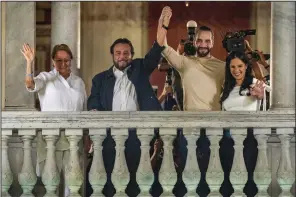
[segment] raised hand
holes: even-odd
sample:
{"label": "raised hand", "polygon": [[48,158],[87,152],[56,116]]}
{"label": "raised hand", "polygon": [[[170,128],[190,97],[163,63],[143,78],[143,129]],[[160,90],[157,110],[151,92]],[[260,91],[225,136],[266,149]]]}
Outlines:
{"label": "raised hand", "polygon": [[163,25],[167,27],[168,27],[170,20],[170,19],[172,15],[172,11],[170,7],[169,6],[165,6],[167,7],[164,7],[160,16],[158,25],[157,36],[157,41],[160,46],[162,46],[166,44],[166,38],[167,30],[162,27]]}
{"label": "raised hand", "polygon": [[246,52],[252,52],[253,50],[250,45],[250,43],[246,40],[244,40],[246,49]]}
{"label": "raised hand", "polygon": [[264,93],[265,89],[264,87],[265,85],[263,81],[259,81],[259,79],[250,89],[250,94],[253,96],[257,97],[258,99],[262,99],[264,97]]}
{"label": "raised hand", "polygon": [[170,19],[172,15],[172,10],[169,6],[165,6],[167,7],[164,7],[160,16],[159,21],[159,26],[160,26],[164,25],[168,27],[170,20]]}
{"label": "raised hand", "polygon": [[169,6],[165,6],[167,7],[164,7],[162,11],[163,19],[163,25],[167,26],[168,28],[170,20],[170,19],[172,15],[172,10]]}
{"label": "raised hand", "polygon": [[35,57],[35,50],[29,46],[30,45],[26,43],[23,45],[23,49],[21,49],[21,52],[24,56],[28,63],[29,61],[30,63],[34,61]]}

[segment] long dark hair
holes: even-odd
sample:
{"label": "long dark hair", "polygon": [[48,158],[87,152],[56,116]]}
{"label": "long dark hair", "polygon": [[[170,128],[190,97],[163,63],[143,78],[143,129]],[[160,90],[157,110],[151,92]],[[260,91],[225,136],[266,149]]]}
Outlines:
{"label": "long dark hair", "polygon": [[[239,58],[242,62],[246,64],[247,68],[246,70],[245,77],[239,91],[239,93],[242,97],[242,91],[248,89],[249,91],[250,85],[251,85],[253,81],[252,70],[251,65],[247,56],[242,52],[234,51],[229,54],[226,59],[225,79],[222,96],[220,101],[221,103],[228,98],[229,95],[231,91],[232,91],[236,84],[236,80],[232,75],[230,71],[230,63],[232,59]],[[249,92],[247,95],[250,96]]]}

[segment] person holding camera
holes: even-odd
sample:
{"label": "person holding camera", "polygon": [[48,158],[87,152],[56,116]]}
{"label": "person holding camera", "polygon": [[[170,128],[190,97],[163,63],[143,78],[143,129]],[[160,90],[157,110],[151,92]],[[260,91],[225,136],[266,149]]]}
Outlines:
{"label": "person holding camera", "polygon": [[270,67],[266,60],[270,58],[270,55],[268,54],[263,54],[263,52],[258,50],[253,50],[247,40],[244,40],[245,44],[245,52],[247,55],[252,64],[252,75],[258,79],[265,81],[263,82],[268,82],[269,80]]}

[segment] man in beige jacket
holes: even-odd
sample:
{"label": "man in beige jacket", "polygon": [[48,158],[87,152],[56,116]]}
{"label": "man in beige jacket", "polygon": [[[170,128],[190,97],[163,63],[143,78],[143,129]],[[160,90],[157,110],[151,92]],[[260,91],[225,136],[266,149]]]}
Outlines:
{"label": "man in beige jacket", "polygon": [[201,26],[197,32],[196,41],[197,56],[187,56],[181,55],[177,52],[171,47],[167,45],[165,49],[162,52],[162,54],[173,67],[177,69],[181,76],[182,80],[184,95],[184,111],[221,111],[220,99],[220,95],[222,91],[222,87],[225,75],[225,62],[222,61],[212,56],[210,52],[213,47],[214,41],[214,35],[211,29],[205,26]]}

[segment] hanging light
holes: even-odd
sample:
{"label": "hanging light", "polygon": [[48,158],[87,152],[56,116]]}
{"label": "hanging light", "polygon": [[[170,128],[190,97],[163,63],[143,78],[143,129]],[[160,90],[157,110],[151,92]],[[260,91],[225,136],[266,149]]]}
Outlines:
{"label": "hanging light", "polygon": [[189,2],[187,1],[185,1],[185,6],[188,7],[189,7]]}

